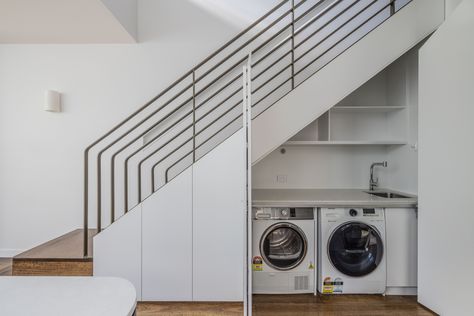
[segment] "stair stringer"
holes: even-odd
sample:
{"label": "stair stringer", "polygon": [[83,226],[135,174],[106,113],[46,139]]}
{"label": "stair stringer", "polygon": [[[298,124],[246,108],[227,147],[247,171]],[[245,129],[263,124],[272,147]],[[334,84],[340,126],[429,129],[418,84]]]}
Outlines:
{"label": "stair stringer", "polygon": [[255,164],[273,151],[344,98],[354,91],[430,34],[435,31],[444,20],[444,0],[414,0],[372,31],[335,59],[253,120],[252,125],[252,163]]}

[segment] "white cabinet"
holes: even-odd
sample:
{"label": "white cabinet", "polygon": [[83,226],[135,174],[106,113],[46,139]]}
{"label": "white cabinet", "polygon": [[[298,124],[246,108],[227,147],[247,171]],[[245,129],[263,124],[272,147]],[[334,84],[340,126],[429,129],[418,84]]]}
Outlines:
{"label": "white cabinet", "polygon": [[385,213],[386,217],[386,244],[387,266],[387,280],[388,294],[416,294],[416,289],[409,291],[410,288],[417,288],[417,216],[416,209],[412,208],[387,208]]}
{"label": "white cabinet", "polygon": [[192,168],[189,168],[143,202],[142,234],[142,299],[146,301],[192,301]]}
{"label": "white cabinet", "polygon": [[193,167],[193,300],[198,301],[243,301],[244,263],[244,242],[245,224],[244,220],[245,200],[245,147],[243,130],[240,130],[197,162]]}

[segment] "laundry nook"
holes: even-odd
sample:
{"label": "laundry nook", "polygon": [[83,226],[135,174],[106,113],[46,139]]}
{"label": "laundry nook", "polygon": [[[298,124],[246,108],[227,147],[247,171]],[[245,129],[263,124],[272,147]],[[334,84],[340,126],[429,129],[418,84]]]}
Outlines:
{"label": "laundry nook", "polygon": [[474,206],[474,0],[22,0],[0,0],[0,316],[238,316],[473,316]]}

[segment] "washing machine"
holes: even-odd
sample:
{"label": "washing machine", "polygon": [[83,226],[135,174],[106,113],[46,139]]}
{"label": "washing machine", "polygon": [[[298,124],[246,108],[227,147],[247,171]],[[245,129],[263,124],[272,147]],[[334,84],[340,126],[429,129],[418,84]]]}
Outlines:
{"label": "washing machine", "polygon": [[315,232],[315,209],[311,208],[273,207],[265,207],[261,208],[253,208],[253,254],[252,258],[253,294],[280,294],[315,293],[315,253],[316,249]]}
{"label": "washing machine", "polygon": [[385,237],[385,217],[383,208],[320,208],[318,212],[319,249],[318,254],[318,291],[323,294],[383,294],[386,289],[386,260]]}

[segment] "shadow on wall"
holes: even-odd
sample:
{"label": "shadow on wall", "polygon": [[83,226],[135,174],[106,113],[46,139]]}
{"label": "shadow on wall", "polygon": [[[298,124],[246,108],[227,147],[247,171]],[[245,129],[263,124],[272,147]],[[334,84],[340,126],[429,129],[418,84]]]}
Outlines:
{"label": "shadow on wall", "polygon": [[[231,23],[231,17],[219,16],[205,9],[194,0],[177,1],[155,0],[140,0],[138,6],[138,10],[140,18],[138,28],[139,38],[139,42],[143,43],[152,42],[165,42],[172,43],[183,42],[191,48],[194,45],[199,45],[206,41],[209,37],[222,38],[223,42],[229,38],[229,34],[236,34],[242,29]],[[199,27],[192,27],[195,25]]]}

